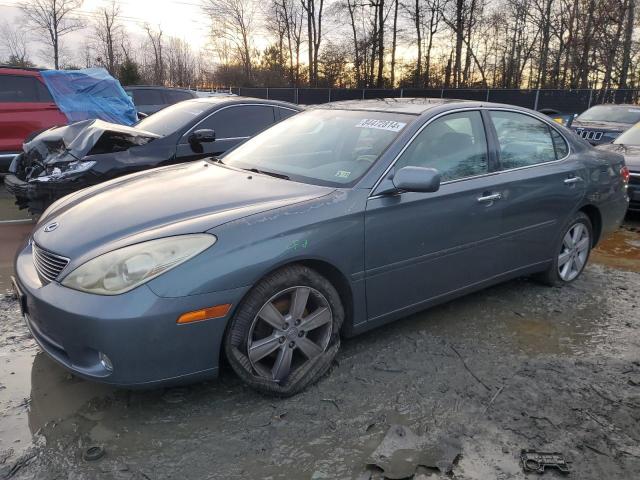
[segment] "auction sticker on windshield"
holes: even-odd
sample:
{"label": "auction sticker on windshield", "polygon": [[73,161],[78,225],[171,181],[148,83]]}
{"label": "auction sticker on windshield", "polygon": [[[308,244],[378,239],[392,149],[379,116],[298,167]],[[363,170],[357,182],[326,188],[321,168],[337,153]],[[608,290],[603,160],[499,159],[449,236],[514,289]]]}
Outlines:
{"label": "auction sticker on windshield", "polygon": [[374,119],[362,119],[359,123],[354,126],[357,128],[368,128],[386,130],[395,132],[399,132],[407,124],[402,122],[390,121]]}

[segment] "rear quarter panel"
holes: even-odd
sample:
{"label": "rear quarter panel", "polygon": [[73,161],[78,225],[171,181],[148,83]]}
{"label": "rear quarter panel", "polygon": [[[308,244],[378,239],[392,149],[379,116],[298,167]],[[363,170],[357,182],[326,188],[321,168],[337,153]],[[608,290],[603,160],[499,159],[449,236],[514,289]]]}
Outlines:
{"label": "rear quarter panel", "polygon": [[602,223],[601,237],[614,230],[620,225],[626,213],[628,206],[628,200],[627,191],[621,176],[621,170],[625,164],[623,156],[615,153],[588,147],[579,153],[587,171],[585,199],[585,204],[595,205],[600,212]]}

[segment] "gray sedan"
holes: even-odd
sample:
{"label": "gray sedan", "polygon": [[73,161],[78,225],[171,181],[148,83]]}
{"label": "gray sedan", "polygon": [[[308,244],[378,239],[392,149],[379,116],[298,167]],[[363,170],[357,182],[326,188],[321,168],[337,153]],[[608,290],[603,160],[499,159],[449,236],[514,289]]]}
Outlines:
{"label": "gray sedan", "polygon": [[426,308],[515,277],[534,274],[548,284],[561,285],[574,281],[584,269],[592,247],[608,232],[618,227],[627,209],[626,168],[620,155],[595,149],[548,118],[526,109],[496,104],[454,101],[408,99],[335,103],[294,116],[260,134],[224,156],[137,173],[88,188],[57,201],[46,212],[16,259],[16,287],[27,324],[41,347],[58,362],[85,378],[131,387],[190,382],[217,375],[222,354],[241,378],[255,389],[288,396],[317,380],[329,367],[340,346],[340,336],[351,336]]}

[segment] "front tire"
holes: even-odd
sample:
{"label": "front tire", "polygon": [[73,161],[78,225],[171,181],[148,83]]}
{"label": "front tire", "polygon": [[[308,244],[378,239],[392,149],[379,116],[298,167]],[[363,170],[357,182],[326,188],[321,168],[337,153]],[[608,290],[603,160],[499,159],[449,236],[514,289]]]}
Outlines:
{"label": "front tire", "polygon": [[270,274],[253,287],[240,305],[229,326],[225,338],[225,353],[234,371],[251,387],[264,393],[287,396],[297,393],[318,380],[329,368],[340,346],[340,331],[344,318],[344,311],[339,294],[330,282],[314,270],[302,265],[292,265]]}
{"label": "front tire", "polygon": [[588,216],[582,212],[577,212],[568,223],[561,236],[555,251],[553,263],[548,270],[539,275],[539,279],[544,283],[551,286],[559,286],[571,283],[577,279],[583,271],[588,261],[591,249],[593,245],[593,230],[591,222]]}

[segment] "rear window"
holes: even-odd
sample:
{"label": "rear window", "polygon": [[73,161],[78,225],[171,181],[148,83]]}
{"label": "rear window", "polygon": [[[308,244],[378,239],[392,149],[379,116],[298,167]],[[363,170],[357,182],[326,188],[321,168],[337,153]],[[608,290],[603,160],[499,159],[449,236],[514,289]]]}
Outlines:
{"label": "rear window", "polygon": [[182,91],[166,90],[165,93],[166,100],[168,104],[173,104],[181,101],[188,100],[195,97],[188,92]]}
{"label": "rear window", "polygon": [[210,107],[209,103],[192,100],[193,101],[182,102],[169,106],[146,118],[137,123],[138,128],[163,136],[169,135],[190,125],[206,112]]}
{"label": "rear window", "polygon": [[49,92],[46,88],[37,78],[29,76],[9,75],[0,75],[0,102],[5,103],[15,102],[20,103],[47,102],[53,102],[52,98]]}
{"label": "rear window", "polygon": [[134,103],[136,106],[141,105],[164,105],[165,103],[164,99],[160,90],[152,89],[136,89],[129,92],[132,94]]}

